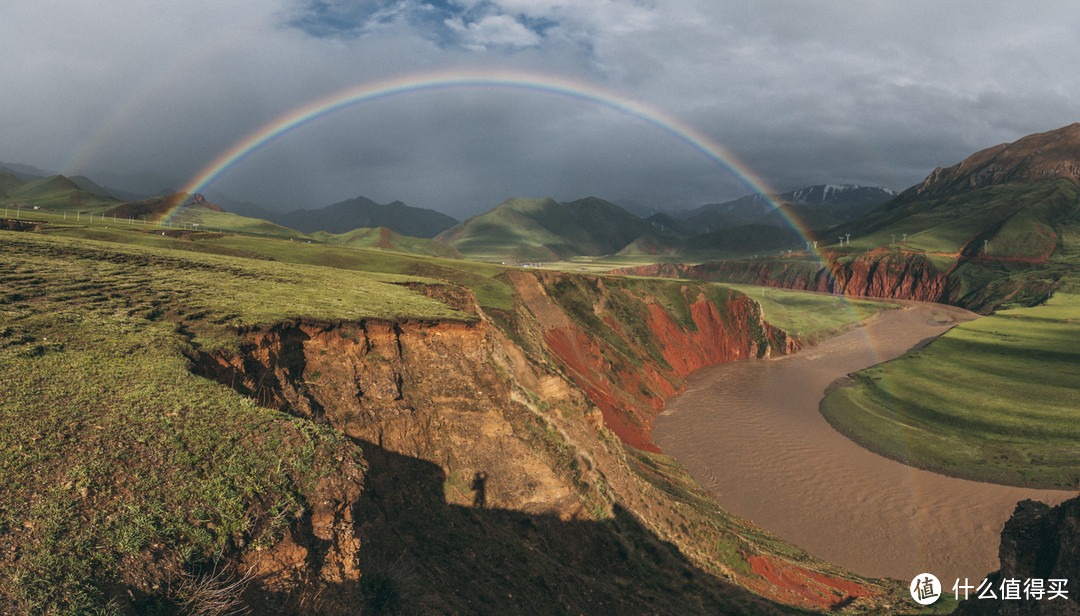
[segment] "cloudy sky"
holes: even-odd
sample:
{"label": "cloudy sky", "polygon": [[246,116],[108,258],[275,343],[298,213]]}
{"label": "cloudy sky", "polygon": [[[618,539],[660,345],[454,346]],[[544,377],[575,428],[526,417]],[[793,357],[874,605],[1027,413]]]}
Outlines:
{"label": "cloudy sky", "polygon": [[[527,73],[566,79],[667,114],[727,149],[734,158],[779,192],[819,183],[861,183],[903,189],[979,149],[1080,121],[1080,8],[1074,0],[1024,2],[911,0],[760,0],[733,3],[714,0],[182,0],[4,0],[0,6],[0,161],[93,178],[127,176],[177,189],[239,141],[297,109],[367,83],[434,72]],[[460,218],[484,211],[513,196],[574,199],[590,195],[662,208],[681,208],[736,198],[750,191],[740,179],[692,147],[641,118],[586,100],[530,89],[466,87],[415,91],[347,107],[288,132],[232,166],[212,182],[210,191],[277,209],[321,206],[356,196],[438,209]]]}

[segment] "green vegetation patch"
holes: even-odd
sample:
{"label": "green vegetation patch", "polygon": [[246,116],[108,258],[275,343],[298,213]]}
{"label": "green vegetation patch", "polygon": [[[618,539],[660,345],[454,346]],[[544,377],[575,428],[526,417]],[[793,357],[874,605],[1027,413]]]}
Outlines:
{"label": "green vegetation patch", "polygon": [[923,349],[855,374],[853,384],[835,389],[822,401],[821,411],[836,428],[872,450],[913,465],[961,477],[1004,484],[1075,489],[1080,483],[1080,381],[1076,377],[1080,359],[1080,295],[1057,293],[1046,305],[1007,310],[958,326]]}

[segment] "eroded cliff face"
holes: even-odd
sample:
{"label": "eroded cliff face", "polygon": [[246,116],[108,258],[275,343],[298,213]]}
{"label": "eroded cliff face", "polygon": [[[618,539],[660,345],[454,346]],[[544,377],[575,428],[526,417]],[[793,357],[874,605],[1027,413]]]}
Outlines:
{"label": "eroded cliff face", "polygon": [[707,263],[695,266],[663,264],[626,268],[618,273],[645,276],[675,277],[707,281],[732,282],[854,296],[886,298],[936,302],[952,302],[955,298],[956,284],[950,280],[948,272],[941,272],[922,254],[902,254],[881,249],[856,256],[830,253],[824,256],[824,265],[806,260],[787,259],[765,260],[738,260]]}
{"label": "eroded cliff face", "polygon": [[682,390],[685,375],[707,365],[751,357],[767,357],[775,353],[790,353],[798,344],[783,332],[764,321],[759,305],[745,295],[723,291],[721,296],[708,298],[703,285],[687,284],[679,287],[677,300],[683,313],[677,316],[647,289],[642,289],[615,278],[580,277],[551,272],[531,273],[507,273],[531,318],[527,326],[542,340],[550,357],[602,412],[606,426],[628,444],[647,451],[659,452],[650,435],[653,420],[668,398]]}
{"label": "eroded cliff face", "polygon": [[715,362],[791,351],[795,343],[763,320],[758,305],[743,295],[698,284],[647,283],[548,273],[518,272],[507,274],[516,292],[516,311],[495,321],[459,292],[446,296],[477,315],[476,320],[336,323],[296,321],[240,331],[238,350],[198,354],[194,369],[271,407],[333,427],[357,442],[368,466],[363,477],[341,478],[330,468],[302,522],[287,529],[278,543],[243,550],[237,559],[257,574],[244,599],[258,613],[353,613],[358,605],[376,612],[653,613],[778,613],[786,610],[761,596],[792,605],[825,609],[840,605],[880,606],[895,588],[850,576],[774,539],[762,542],[762,531],[723,512],[668,459],[655,455],[649,432],[652,419],[690,371]]}

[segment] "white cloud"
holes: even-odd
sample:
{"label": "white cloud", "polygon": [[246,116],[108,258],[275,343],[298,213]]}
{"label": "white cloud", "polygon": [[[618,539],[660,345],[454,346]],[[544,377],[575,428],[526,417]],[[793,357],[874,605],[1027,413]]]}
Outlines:
{"label": "white cloud", "polygon": [[458,34],[466,47],[473,49],[486,49],[492,46],[502,46],[519,48],[540,45],[541,37],[509,15],[488,15],[476,21],[467,23],[461,17],[457,17],[445,20],[445,24]]}

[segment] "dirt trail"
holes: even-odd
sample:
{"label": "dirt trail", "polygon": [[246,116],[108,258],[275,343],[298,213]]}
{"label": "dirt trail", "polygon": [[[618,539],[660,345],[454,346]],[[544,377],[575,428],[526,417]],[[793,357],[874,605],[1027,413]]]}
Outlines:
{"label": "dirt trail", "polygon": [[879,314],[862,327],[793,355],[771,360],[748,360],[708,367],[692,374],[686,392],[671,400],[654,427],[654,439],[666,453],[678,459],[729,511],[745,517],[822,558],[865,575],[908,579],[924,571],[936,574],[949,589],[956,578],[981,579],[996,567],[1000,530],[1019,500],[1030,498],[1056,504],[1076,494],[1072,492],[1026,489],[963,480],[915,469],[870,452],[837,433],[820,414],[817,407],[826,387],[837,378],[896,356],[976,315],[956,308],[933,304],[913,304],[911,308]]}

